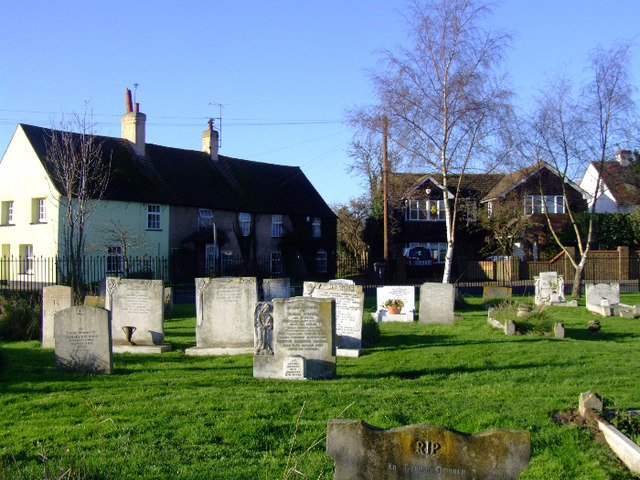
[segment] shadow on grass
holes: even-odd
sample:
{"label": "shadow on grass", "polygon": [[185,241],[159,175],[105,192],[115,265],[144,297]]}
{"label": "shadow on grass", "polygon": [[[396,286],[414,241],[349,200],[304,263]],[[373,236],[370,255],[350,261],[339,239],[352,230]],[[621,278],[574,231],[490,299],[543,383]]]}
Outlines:
{"label": "shadow on grass", "polygon": [[[453,366],[449,368],[427,368],[402,370],[387,372],[380,372],[360,373],[345,375],[340,375],[340,378],[381,379],[381,378],[416,379],[426,376],[447,376],[457,374],[464,374],[481,372],[486,371],[508,371],[545,368],[555,365],[547,362],[542,363],[528,363],[517,365],[500,366],[492,365],[487,365],[475,367],[464,366],[464,365]],[[565,364],[559,364],[556,366],[564,366]]]}
{"label": "shadow on grass", "polygon": [[585,328],[565,328],[565,338],[587,341],[611,341],[619,343],[625,343],[630,339],[640,337],[640,334],[634,333],[627,333],[607,332],[605,328],[594,334],[589,331]]}

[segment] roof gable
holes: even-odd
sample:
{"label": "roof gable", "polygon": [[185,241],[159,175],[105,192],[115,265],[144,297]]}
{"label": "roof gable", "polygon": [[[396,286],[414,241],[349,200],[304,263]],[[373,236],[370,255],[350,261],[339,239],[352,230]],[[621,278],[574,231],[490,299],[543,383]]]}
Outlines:
{"label": "roof gable", "polygon": [[636,163],[632,162],[629,166],[624,166],[616,161],[607,161],[603,162],[591,162],[591,166],[596,169],[596,173],[600,173],[602,181],[606,186],[618,205],[623,205],[627,206],[640,205],[640,166]]}

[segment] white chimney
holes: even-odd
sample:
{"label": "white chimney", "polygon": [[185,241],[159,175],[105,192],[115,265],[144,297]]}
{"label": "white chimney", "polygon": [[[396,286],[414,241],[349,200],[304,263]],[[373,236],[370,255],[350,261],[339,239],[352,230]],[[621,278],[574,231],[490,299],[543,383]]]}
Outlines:
{"label": "white chimney", "polygon": [[621,150],[616,152],[616,161],[622,166],[626,167],[630,166],[630,165],[633,160],[633,156],[631,151],[629,150]]}
{"label": "white chimney", "polygon": [[209,120],[208,125],[208,129],[202,133],[202,148],[203,152],[208,153],[214,161],[218,160],[218,145],[219,135],[218,131],[213,129],[213,120]]}
{"label": "white chimney", "polygon": [[139,112],[139,103],[135,103],[135,112],[132,108],[131,91],[127,88],[126,93],[127,112],[121,118],[121,123],[122,127],[121,134],[122,138],[128,140],[132,143],[132,147],[136,154],[141,156],[145,156],[145,129],[146,115]]}

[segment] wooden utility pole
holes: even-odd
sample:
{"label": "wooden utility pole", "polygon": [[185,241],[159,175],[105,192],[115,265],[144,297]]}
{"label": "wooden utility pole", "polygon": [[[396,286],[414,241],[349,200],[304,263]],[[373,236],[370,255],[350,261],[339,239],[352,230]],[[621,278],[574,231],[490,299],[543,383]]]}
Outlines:
{"label": "wooden utility pole", "polygon": [[383,199],[383,203],[384,209],[383,213],[384,243],[384,259],[387,263],[389,259],[388,236],[388,158],[387,147],[388,121],[386,115],[382,115],[383,144]]}

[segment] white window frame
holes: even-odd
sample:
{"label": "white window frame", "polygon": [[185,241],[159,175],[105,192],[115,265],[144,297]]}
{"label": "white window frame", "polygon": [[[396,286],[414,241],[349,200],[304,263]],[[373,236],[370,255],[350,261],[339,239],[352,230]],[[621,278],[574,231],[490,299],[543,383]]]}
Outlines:
{"label": "white window frame", "polygon": [[477,221],[478,203],[476,199],[466,199],[466,218],[468,222],[473,222]]}
{"label": "white window frame", "polygon": [[198,229],[201,231],[207,231],[212,229],[213,223],[213,211],[210,209],[199,209],[198,214]]}
{"label": "white window frame", "polygon": [[408,200],[406,213],[405,217],[407,221],[444,221],[445,217],[444,200]]}
{"label": "white window frame", "polygon": [[106,273],[119,273],[123,272],[123,249],[121,245],[111,245],[106,247],[107,248],[106,267]]}
{"label": "white window frame", "polygon": [[0,213],[2,218],[1,219],[2,225],[14,225],[14,201],[10,200],[11,201],[2,201],[1,205],[2,209]]}
{"label": "white window frame", "polygon": [[46,223],[46,199],[44,198],[37,198],[36,200],[37,212],[37,222],[40,223]]}
{"label": "white window frame", "polygon": [[251,222],[252,218],[250,213],[242,212],[238,212],[238,223],[240,230],[241,235],[245,237],[251,235]]}
{"label": "white window frame", "polygon": [[147,204],[147,230],[161,230],[161,205],[157,204]]}
{"label": "white window frame", "polygon": [[312,237],[315,238],[320,238],[321,236],[321,218],[317,217],[314,217],[312,223]]}
{"label": "white window frame", "polygon": [[432,258],[434,263],[444,263],[446,255],[447,247],[447,242],[409,242],[407,246],[410,248],[421,247],[431,250]]}
{"label": "white window frame", "polygon": [[565,204],[565,199],[563,195],[526,195],[524,201],[524,213],[527,217],[533,214],[544,214],[546,205],[548,214],[562,214],[566,213]]}
{"label": "white window frame", "polygon": [[320,249],[316,254],[316,273],[327,273],[328,267],[328,256],[326,250]]}
{"label": "white window frame", "polygon": [[33,273],[34,258],[33,251],[33,244],[19,244],[20,265],[20,269],[19,273],[22,274],[32,275]]}
{"label": "white window frame", "polygon": [[273,275],[282,275],[282,253],[279,251],[272,251],[270,254],[270,273]]}
{"label": "white window frame", "polygon": [[272,215],[272,237],[275,238],[279,238],[283,236],[283,216],[281,215]]}

